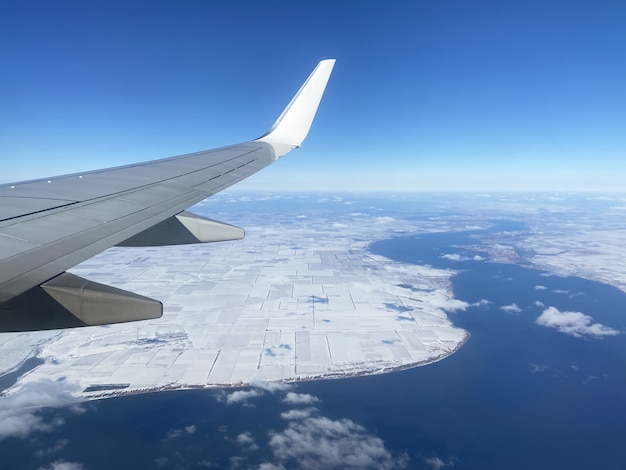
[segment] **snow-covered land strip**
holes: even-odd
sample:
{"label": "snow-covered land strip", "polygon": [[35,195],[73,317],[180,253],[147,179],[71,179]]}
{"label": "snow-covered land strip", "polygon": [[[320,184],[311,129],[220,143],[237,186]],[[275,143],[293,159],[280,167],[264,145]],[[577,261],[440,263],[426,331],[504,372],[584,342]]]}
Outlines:
{"label": "snow-covered land strip", "polygon": [[626,292],[626,230],[596,230],[564,231],[553,234],[542,234],[529,237],[522,246],[527,249],[532,249],[536,254],[529,259],[535,266],[558,275],[572,275],[612,285]]}

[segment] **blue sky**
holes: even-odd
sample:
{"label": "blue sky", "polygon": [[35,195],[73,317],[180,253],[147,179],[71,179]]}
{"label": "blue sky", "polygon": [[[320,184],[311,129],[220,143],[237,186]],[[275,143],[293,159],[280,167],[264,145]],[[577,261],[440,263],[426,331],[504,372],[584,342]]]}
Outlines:
{"label": "blue sky", "polygon": [[137,1],[0,2],[0,154],[3,162],[0,181],[7,182],[111,166],[181,154],[249,140],[265,133],[319,60],[335,56],[337,63],[312,129],[302,149],[239,185],[238,189],[387,189],[426,190],[459,189],[624,190],[626,178],[626,3],[615,1],[526,1],[522,2],[440,0],[375,2]]}

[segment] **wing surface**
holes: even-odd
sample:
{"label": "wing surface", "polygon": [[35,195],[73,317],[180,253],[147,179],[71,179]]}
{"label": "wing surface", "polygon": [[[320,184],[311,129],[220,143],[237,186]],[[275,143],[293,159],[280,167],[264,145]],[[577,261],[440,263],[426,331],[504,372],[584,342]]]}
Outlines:
{"label": "wing surface", "polygon": [[[259,171],[301,144],[307,134],[334,65],[334,59],[321,61],[267,134],[256,140],[232,146],[133,165],[0,186],[0,331],[14,331],[107,323],[159,317],[163,309],[159,302],[76,277],[64,271],[114,245],[159,245],[223,240],[243,238],[243,230],[183,211],[187,208]],[[65,321],[50,321],[56,315],[64,315]],[[49,314],[32,311],[43,309],[55,312]]]}

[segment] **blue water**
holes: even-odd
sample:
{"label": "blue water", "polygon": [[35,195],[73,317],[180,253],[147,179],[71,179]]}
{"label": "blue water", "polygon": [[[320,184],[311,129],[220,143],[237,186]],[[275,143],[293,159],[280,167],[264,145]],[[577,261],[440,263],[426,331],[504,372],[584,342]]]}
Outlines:
{"label": "blue water", "polygon": [[[372,251],[394,259],[424,262],[440,268],[468,269],[453,278],[455,297],[471,303],[485,298],[493,302],[488,308],[480,307],[449,315],[455,324],[472,332],[471,340],[454,356],[438,364],[409,372],[413,380],[428,382],[428,391],[420,390],[413,410],[430,411],[429,425],[436,422],[441,431],[428,433],[431,438],[437,436],[433,445],[458,457],[457,468],[626,468],[626,410],[624,360],[626,356],[626,345],[622,335],[600,339],[575,338],[533,323],[544,309],[534,305],[535,300],[562,310],[580,311],[592,315],[595,321],[626,332],[626,294],[613,287],[579,278],[548,276],[543,272],[514,265],[477,262],[453,262],[440,257],[443,252],[450,252],[450,246],[474,243],[469,237],[478,232],[460,232],[436,236],[430,235],[378,242],[372,246]],[[497,308],[514,303],[523,310],[517,314],[508,314]],[[538,284],[548,289],[535,290]]]}
{"label": "blue water", "polygon": [[1,376],[0,377],[0,392],[9,388],[13,386],[21,376],[29,371],[34,369],[45,362],[43,360],[36,357],[31,357],[25,361],[18,369],[14,371]]}
{"label": "blue water", "polygon": [[[410,468],[434,468],[427,460],[435,456],[456,469],[589,469],[626,469],[626,344],[623,334],[601,339],[572,337],[534,323],[544,308],[535,305],[536,300],[563,310],[580,311],[613,328],[626,332],[626,294],[613,287],[575,277],[561,278],[522,266],[475,261],[455,262],[440,257],[444,253],[461,253],[469,258],[479,253],[457,247],[476,243],[476,231],[423,235],[376,242],[371,247],[372,252],[406,262],[416,262],[463,271],[452,279],[456,298],[472,303],[486,298],[491,303],[449,315],[455,324],[471,332],[471,338],[456,354],[438,363],[406,371],[377,376],[297,384],[292,390],[317,396],[319,414],[332,420],[349,419],[364,427],[366,433],[382,439],[392,458]],[[11,438],[0,442],[0,468],[36,468],[59,458],[82,463],[86,469],[131,468],[201,468],[211,462],[214,468],[256,468],[260,463],[277,461],[269,445],[269,430],[280,432],[288,425],[279,413],[291,408],[280,401],[284,395],[265,392],[245,405],[225,405],[222,391],[186,391],[131,396],[89,403],[84,413],[78,415],[62,410],[45,410],[43,417],[62,416],[66,423],[51,432],[26,440]],[[35,450],[49,447],[60,439],[68,439],[67,445],[58,453],[37,457]],[[249,431],[259,448],[244,451],[235,436]],[[489,231],[524,230],[520,223],[499,221]],[[194,432],[177,439],[166,439],[169,431],[195,425]],[[498,307],[514,304],[521,308],[521,313],[506,313]],[[296,460],[282,459],[285,468],[296,468]]]}

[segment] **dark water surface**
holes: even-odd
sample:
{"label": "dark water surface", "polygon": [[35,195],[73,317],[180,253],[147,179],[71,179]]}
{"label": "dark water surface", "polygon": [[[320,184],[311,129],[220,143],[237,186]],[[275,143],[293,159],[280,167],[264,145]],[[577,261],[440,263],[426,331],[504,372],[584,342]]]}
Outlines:
{"label": "dark water surface", "polygon": [[14,371],[1,376],[0,377],[0,391],[7,389],[13,386],[21,376],[29,371],[34,369],[45,362],[43,360],[36,357],[31,357],[25,361],[18,369]]}

